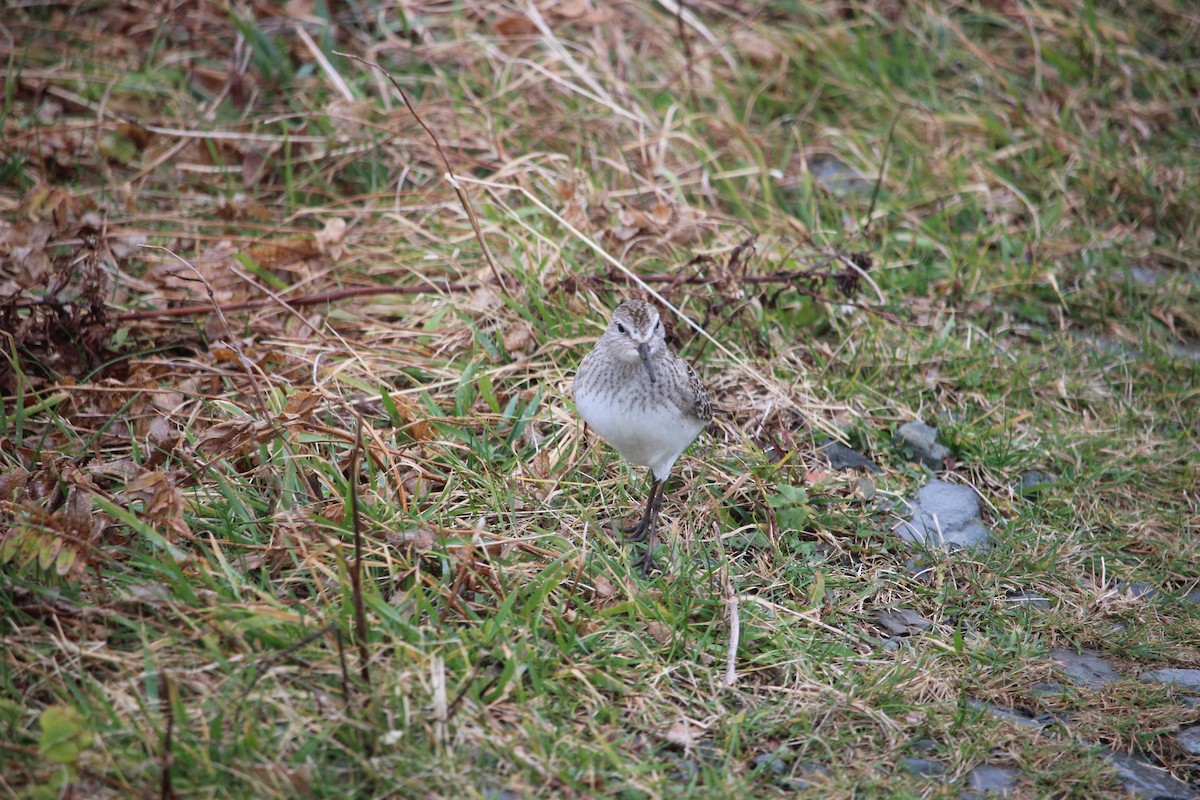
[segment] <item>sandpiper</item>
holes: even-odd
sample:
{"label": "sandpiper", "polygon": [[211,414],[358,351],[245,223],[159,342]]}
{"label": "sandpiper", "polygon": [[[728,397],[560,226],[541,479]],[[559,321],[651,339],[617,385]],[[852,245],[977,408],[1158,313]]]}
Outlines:
{"label": "sandpiper", "polygon": [[616,307],[606,331],[580,365],[572,388],[579,415],[631,464],[651,467],[651,485],[644,512],[638,525],[626,529],[627,538],[636,542],[647,541],[642,566],[643,575],[655,568],[653,555],[664,486],[677,459],[713,417],[709,397],[695,370],[668,348],[658,310],[644,301],[629,300]]}

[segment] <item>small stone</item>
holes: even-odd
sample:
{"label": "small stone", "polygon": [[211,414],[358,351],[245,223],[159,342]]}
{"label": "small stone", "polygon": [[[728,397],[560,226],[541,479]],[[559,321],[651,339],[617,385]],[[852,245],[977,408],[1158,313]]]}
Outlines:
{"label": "small stone", "polygon": [[985,711],[995,717],[1021,726],[1039,729],[1045,727],[1045,723],[1020,713],[1014,709],[1002,707],[998,705],[969,698],[967,705],[975,710]]}
{"label": "small stone", "polygon": [[1057,681],[1047,681],[1033,684],[1030,688],[1030,693],[1035,695],[1044,696],[1055,696],[1063,694],[1066,687],[1061,683]]}
{"label": "small stone", "polygon": [[483,797],[487,800],[519,800],[521,794],[508,789],[498,789],[494,787],[485,787],[483,790]]}
{"label": "small stone", "polygon": [[782,787],[791,791],[801,791],[811,788],[814,782],[819,785],[828,779],[828,770],[822,765],[810,762],[798,765],[798,777],[790,777],[779,781]]}
{"label": "small stone", "polygon": [[1200,669],[1189,669],[1169,668],[1151,671],[1143,674],[1141,679],[1149,681],[1155,681],[1188,689],[1200,689]]}
{"label": "small stone", "polygon": [[1172,356],[1189,359],[1194,362],[1200,362],[1200,345],[1194,344],[1184,344],[1174,343],[1169,346],[1169,351]]}
{"label": "small stone", "polygon": [[1118,592],[1128,594],[1135,598],[1153,600],[1160,599],[1163,595],[1157,588],[1145,583],[1119,581],[1113,586]]}
{"label": "small stone", "polygon": [[1030,470],[1021,474],[1019,482],[1019,491],[1022,497],[1033,498],[1038,496],[1048,489],[1053,487],[1056,482],[1055,476],[1050,473],[1040,470]]}
{"label": "small stone", "polygon": [[910,774],[920,777],[937,777],[942,775],[946,772],[946,768],[940,763],[932,759],[920,758],[906,758],[901,763],[901,768]]}
{"label": "small stone", "polygon": [[853,169],[834,156],[819,154],[808,158],[807,169],[819,186],[835,195],[867,195],[874,189],[874,181]]}
{"label": "small stone", "polygon": [[1184,598],[1185,601],[1194,604],[1200,605],[1200,590],[1196,590],[1187,594]]}
{"label": "small stone", "polygon": [[1191,726],[1180,730],[1176,737],[1177,740],[1183,750],[1192,755],[1200,755],[1200,726]]}
{"label": "small stone", "polygon": [[765,768],[774,774],[781,775],[787,771],[787,764],[774,753],[762,753],[754,759],[753,764],[755,768]]}
{"label": "small stone", "polygon": [[895,439],[896,446],[905,452],[910,460],[923,465],[934,471],[943,470],[946,460],[952,455],[949,449],[937,442],[937,429],[918,421],[903,424],[898,430]]}
{"label": "small stone", "polygon": [[1200,697],[1192,696],[1188,697],[1185,697],[1181,699],[1182,704],[1185,708],[1192,709],[1200,708]]}
{"label": "small stone", "polygon": [[679,760],[672,771],[672,776],[678,783],[689,783],[696,780],[700,773],[700,769],[695,760],[688,758]]}
{"label": "small stone", "polygon": [[979,504],[977,496],[972,488],[935,479],[923,486],[917,493],[909,520],[898,523],[892,530],[900,537],[915,544],[946,549],[984,549],[990,545],[990,534],[979,523]]}
{"label": "small stone", "polygon": [[1124,782],[1124,790],[1154,800],[1193,800],[1197,795],[1185,783],[1177,779],[1168,772],[1132,755],[1120,752],[1106,751],[1104,756],[1114,767]]}
{"label": "small stone", "polygon": [[1051,603],[1047,598],[1035,592],[1021,589],[1014,592],[1008,596],[1007,601],[1016,605],[1027,605],[1038,608],[1051,608]]}
{"label": "small stone", "polygon": [[1073,712],[1053,710],[1031,718],[1042,726],[1047,727],[1059,723],[1069,726],[1077,718]]}
{"label": "small stone", "polygon": [[925,754],[934,753],[938,752],[941,748],[938,742],[932,739],[926,738],[920,738],[912,741],[908,746],[913,752]]}
{"label": "small stone", "polygon": [[883,470],[870,458],[836,441],[831,441],[822,446],[821,449],[828,461],[831,469],[839,471],[848,470],[865,471],[879,474]]}
{"label": "small stone", "polygon": [[1056,648],[1049,653],[1050,657],[1062,664],[1061,670],[1075,685],[1098,688],[1121,679],[1121,675],[1110,662],[1098,651],[1086,650],[1078,653],[1066,648]]}
{"label": "small stone", "polygon": [[924,582],[930,582],[934,576],[934,566],[923,554],[919,554],[904,562],[904,566],[912,575],[917,580]]}
{"label": "small stone", "polygon": [[932,626],[932,622],[911,609],[901,608],[897,609],[877,609],[875,616],[882,627],[894,636],[906,636],[916,632],[927,630]]}
{"label": "small stone", "polygon": [[1015,787],[1021,775],[1020,771],[1013,768],[989,765],[979,765],[970,771],[966,777],[967,789],[960,796],[966,799],[971,799],[991,795],[1007,796]]}
{"label": "small stone", "polygon": [[1129,276],[1133,282],[1141,286],[1150,287],[1154,286],[1163,280],[1164,276],[1159,270],[1152,266],[1135,263],[1128,264]]}

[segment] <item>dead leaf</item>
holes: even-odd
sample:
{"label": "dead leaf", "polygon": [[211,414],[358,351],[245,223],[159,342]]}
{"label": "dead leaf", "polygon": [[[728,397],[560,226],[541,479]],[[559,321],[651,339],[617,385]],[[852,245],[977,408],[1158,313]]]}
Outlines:
{"label": "dead leaf", "polygon": [[252,443],[259,443],[267,441],[275,435],[274,428],[269,424],[244,417],[221,422],[208,429],[196,443],[195,450],[215,456],[226,456]]}
{"label": "dead leaf", "polygon": [[286,419],[297,421],[311,419],[313,411],[322,405],[324,399],[322,395],[318,393],[305,391],[299,391],[289,395],[286,402],[284,411],[276,418],[282,421]]}
{"label": "dead leaf", "polygon": [[411,402],[401,397],[395,396],[392,399],[399,417],[400,429],[413,439],[419,441],[428,441],[434,438],[434,430],[426,418],[424,411]]}
{"label": "dead leaf", "polygon": [[139,499],[143,502],[142,514],[147,520],[170,531],[175,537],[190,538],[191,531],[184,518],[184,503],[182,493],[177,487],[173,485],[166,474],[158,470],[148,470],[139,475],[128,485],[122,494],[131,499]]}
{"label": "dead leaf", "polygon": [[660,621],[656,620],[652,620],[646,624],[646,630],[654,640],[660,644],[667,644],[671,642],[673,638],[673,632],[671,627]]}
{"label": "dead leaf", "polygon": [[324,228],[313,237],[318,251],[323,256],[334,259],[339,259],[343,255],[347,224],[343,218],[334,217],[326,220]]}
{"label": "dead leaf", "polygon": [[701,741],[704,731],[702,727],[695,723],[683,719],[673,724],[664,737],[667,741],[685,748],[690,749]]}
{"label": "dead leaf", "polygon": [[467,308],[476,312],[487,312],[499,306],[502,302],[501,298],[495,290],[487,286],[481,286],[472,293],[470,298],[467,303]]}
{"label": "dead leaf", "polygon": [[527,16],[520,14],[515,14],[503,18],[492,25],[494,30],[499,35],[506,38],[514,38],[531,36],[539,32],[536,26]]}
{"label": "dead leaf", "polygon": [[164,463],[181,440],[181,435],[167,417],[159,416],[153,419],[147,433],[147,442],[150,452],[144,466],[149,469],[156,469]]}
{"label": "dead leaf", "polygon": [[23,493],[30,477],[28,472],[18,467],[10,469],[8,472],[0,474],[0,501],[14,501]]}
{"label": "dead leaf", "polygon": [[617,588],[609,579],[602,575],[597,575],[593,581],[593,591],[595,599],[600,600],[607,600],[616,596],[617,592]]}
{"label": "dead leaf", "polygon": [[520,352],[530,353],[534,348],[536,343],[532,326],[526,320],[519,320],[508,327],[502,338],[502,344],[509,355]]}
{"label": "dead leaf", "polygon": [[752,65],[762,67],[776,64],[782,59],[783,55],[779,47],[769,40],[748,28],[739,28],[734,33],[732,39],[734,45],[740,54]]}
{"label": "dead leaf", "polygon": [[411,547],[414,552],[421,554],[428,552],[433,549],[436,544],[437,538],[435,532],[425,527],[417,527],[400,531],[388,531],[385,535],[386,540],[395,547]]}
{"label": "dead leaf", "polygon": [[566,206],[561,214],[564,220],[573,227],[582,232],[587,233],[591,231],[592,227],[590,218],[587,212],[586,204],[577,198],[573,198]]}

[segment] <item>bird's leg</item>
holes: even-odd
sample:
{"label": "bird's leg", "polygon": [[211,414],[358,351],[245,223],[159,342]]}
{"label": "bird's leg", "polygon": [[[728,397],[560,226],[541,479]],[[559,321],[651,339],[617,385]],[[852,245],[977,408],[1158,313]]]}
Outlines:
{"label": "bird's leg", "polygon": [[654,509],[655,498],[661,483],[651,471],[651,486],[644,512],[639,522],[635,525],[624,528],[627,540],[640,542],[645,540],[650,529],[652,513]]}
{"label": "bird's leg", "polygon": [[652,488],[649,512],[650,516],[647,528],[646,539],[646,550],[642,562],[642,575],[647,578],[656,567],[653,555],[658,540],[657,533],[658,518],[661,507],[663,493],[665,486],[665,481],[656,481]]}

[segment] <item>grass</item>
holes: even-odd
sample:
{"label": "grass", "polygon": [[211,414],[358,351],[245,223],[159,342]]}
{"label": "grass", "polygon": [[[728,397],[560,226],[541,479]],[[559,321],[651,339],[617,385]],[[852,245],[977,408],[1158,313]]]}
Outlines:
{"label": "grass", "polygon": [[[976,765],[1017,766],[1028,797],[1125,797],[1101,746],[1147,756],[1194,786],[1199,763],[1173,736],[1196,718],[1183,693],[1137,680],[1150,668],[1200,666],[1197,547],[1198,197],[1197,20],[1185,2],[1039,3],[778,3],[736,12],[727,4],[570,4],[530,9],[341,3],[293,20],[277,9],[201,3],[177,12],[101,2],[72,17],[58,5],[14,9],[6,23],[0,181],[0,463],[0,637],[0,792],[12,797],[956,797]],[[722,345],[674,321],[680,351],[698,364],[721,413],[676,469],[664,502],[666,572],[642,580],[632,551],[603,524],[635,513],[645,480],[581,427],[570,404],[570,378],[619,296],[642,294],[624,270],[638,274]],[[892,444],[896,427],[917,417],[937,426],[955,461],[944,478],[977,488],[995,547],[972,555],[924,554],[931,578],[918,581],[903,565],[913,555],[891,531],[898,505],[931,477]],[[1055,647],[1099,649],[1125,676],[1107,687],[1045,693]],[[447,155],[507,283],[496,283],[435,145],[383,76],[339,52],[378,62],[405,92]],[[884,468],[868,481],[824,467],[816,445],[838,436]],[[998,721],[971,700],[1060,716],[1047,731]],[[889,639],[875,612],[911,608],[932,623],[926,631]],[[946,767],[938,781],[908,774],[900,762],[921,753]],[[1113,588],[1115,580],[1150,583],[1166,596],[1150,601]],[[1053,476],[1038,494],[1021,494],[1020,475],[1035,468]],[[869,279],[839,288],[833,277],[865,257]],[[356,525],[364,545],[362,594],[352,591]],[[216,304],[229,310],[164,316],[164,308]],[[1018,590],[1048,597],[1046,609],[1013,603]],[[356,412],[366,421],[356,462]]]}

